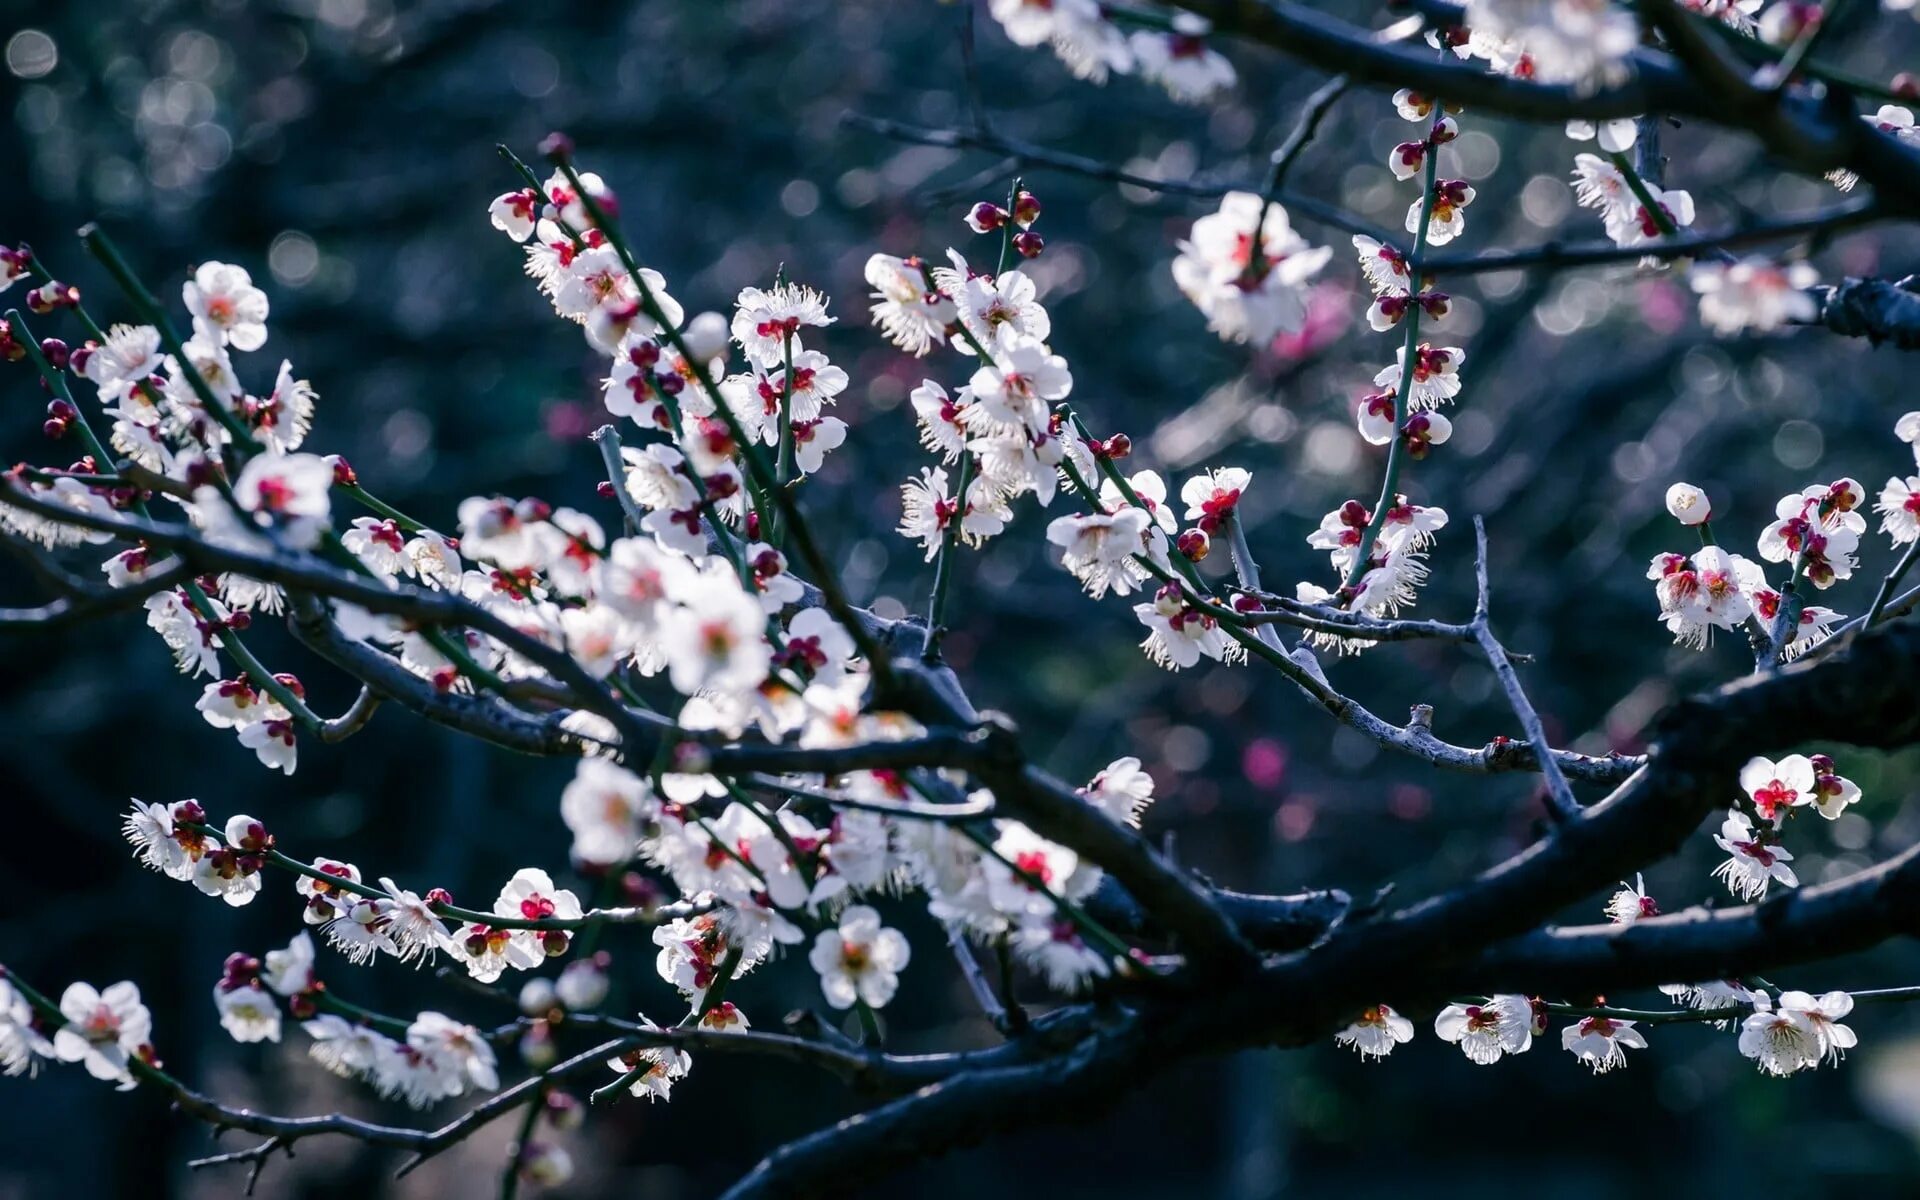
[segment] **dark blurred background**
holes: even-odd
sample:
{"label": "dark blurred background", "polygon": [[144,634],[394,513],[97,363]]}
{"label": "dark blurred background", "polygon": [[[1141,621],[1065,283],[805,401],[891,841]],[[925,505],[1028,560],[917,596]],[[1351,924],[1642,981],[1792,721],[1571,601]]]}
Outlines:
{"label": "dark blurred background", "polygon": [[[538,297],[484,207],[516,182],[493,151],[563,127],[619,193],[627,231],[690,311],[720,307],[777,268],[831,292],[840,323],[815,340],[855,377],[838,410],[853,430],[807,498],[862,601],[920,609],[930,572],[894,534],[898,482],[920,463],[905,393],[924,375],[963,383],[960,359],[905,360],[865,327],[865,256],[967,248],[966,206],[1003,195],[1013,168],[989,155],[903,146],[842,126],[848,111],[957,126],[967,108],[954,5],[800,0],[396,4],[388,0],[157,0],[87,3],[1,2],[0,242],[27,241],[106,318],[127,315],[70,235],[86,219],[105,221],[163,297],[203,258],[243,263],[273,298],[272,335],[259,371],[288,356],[321,394],[311,449],[347,454],[372,490],[433,521],[476,490],[537,495],[597,512],[595,358]],[[1411,472],[1413,497],[1453,513],[1421,611],[1458,618],[1471,605],[1471,514],[1489,521],[1496,618],[1559,742],[1624,751],[1673,695],[1740,675],[1748,661],[1735,638],[1700,654],[1669,648],[1643,570],[1652,553],[1689,546],[1660,501],[1677,477],[1709,488],[1723,542],[1746,553],[1780,493],[1849,473],[1870,487],[1911,466],[1890,425],[1915,402],[1911,358],[1817,331],[1727,343],[1702,335],[1682,279],[1618,270],[1466,281],[1443,341],[1468,350],[1454,441]],[[263,816],[294,853],[333,855],[482,906],[515,867],[566,863],[556,799],[570,767],[480,747],[390,709],[343,746],[303,745],[300,773],[285,781],[193,712],[195,694],[136,615],[80,631],[0,640],[0,778],[16,824],[1,853],[0,958],[44,988],[137,979],[169,1068],[231,1103],[429,1122],[322,1074],[291,1031],[285,1046],[236,1047],[220,1032],[209,997],[224,954],[280,946],[300,925],[286,882],[239,911],[136,868],[115,832],[129,796]],[[1710,1028],[1657,1029],[1627,1070],[1594,1080],[1550,1038],[1532,1054],[1482,1070],[1429,1034],[1374,1066],[1328,1047],[1181,1067],[1086,1123],[987,1146],[897,1178],[873,1195],[1477,1196],[1496,1186],[1572,1200],[1642,1188],[1804,1196],[1920,1193],[1920,1013],[1880,1007],[1855,1014],[1862,1045],[1841,1070],[1766,1081]],[[1047,558],[1037,512],[959,577],[949,652],[980,703],[1011,712],[1046,765],[1080,780],[1123,752],[1142,756],[1161,786],[1146,827],[1219,881],[1243,888],[1379,887],[1418,897],[1496,861],[1530,839],[1540,815],[1528,778],[1440,776],[1337,728],[1262,669],[1157,671],[1134,649],[1141,633],[1124,603],[1090,604]],[[1310,335],[1255,353],[1214,342],[1168,275],[1175,240],[1211,205],[1030,169],[1049,248],[1033,265],[1083,412],[1175,482],[1200,465],[1241,464],[1255,473],[1244,511],[1270,587],[1328,575],[1304,539],[1325,510],[1376,490],[1381,456],[1354,435],[1349,406],[1398,342],[1366,330],[1346,236],[1297,220],[1313,241],[1335,244]],[[1229,44],[1242,85],[1210,108],[1181,108],[1138,80],[1079,84],[1045,52],[1020,52],[982,17],[979,53],[983,100],[1008,132],[1162,176],[1253,180],[1320,76],[1307,65]],[[622,1103],[565,1140],[581,1170],[559,1197],[712,1195],[778,1143],[853,1111],[838,1085],[786,1067],[707,1057],[666,1106]],[[237,1196],[244,1173],[184,1168],[216,1143],[149,1095],[119,1096],[71,1068],[0,1084],[0,1196]],[[1564,182],[1576,149],[1559,131],[1468,114],[1443,167],[1479,188],[1461,250],[1600,236]],[[1389,717],[1431,702],[1441,735],[1471,745],[1513,729],[1484,666],[1456,647],[1412,643],[1329,665],[1337,684]],[[503,1122],[397,1184],[394,1154],[320,1138],[267,1168],[263,1194],[460,1197],[492,1193],[512,1123]],[[1832,202],[1828,184],[1778,175],[1751,142],[1702,129],[1667,128],[1668,185],[1693,191],[1703,230]],[[1381,93],[1351,93],[1293,173],[1293,185],[1395,229],[1413,192],[1382,167],[1404,130]],[[1840,822],[1798,821],[1790,843],[1809,882],[1854,870],[1920,837],[1915,758],[1838,753],[1867,799]],[[919,951],[889,1016],[894,1046],[923,1051],[990,1039],[917,900],[895,907]],[[352,969],[322,950],[326,977],[344,996],[400,1014],[435,1007],[484,1023],[506,1014],[422,972]],[[1914,269],[1917,239],[1892,227],[1855,233],[1817,256],[1824,276]],[[1866,988],[1920,980],[1920,954],[1894,946],[1866,959],[1780,974],[1783,986]],[[642,931],[613,935],[619,1010],[678,1015]],[[756,972],[733,995],[760,1027],[818,999],[811,972],[792,960]],[[1908,65],[1920,35],[1899,18],[1877,31],[1841,28],[1824,49],[1871,77]],[[65,463],[38,435],[40,396],[21,367],[8,374],[0,459]],[[1718,895],[1707,831],[1648,881],[1668,909]],[[261,625],[253,643],[336,712],[353,688]],[[1857,614],[1891,555],[1875,534],[1859,580],[1821,598]],[[34,602],[30,579],[9,561],[0,603]],[[1600,920],[1601,896],[1565,919]]]}

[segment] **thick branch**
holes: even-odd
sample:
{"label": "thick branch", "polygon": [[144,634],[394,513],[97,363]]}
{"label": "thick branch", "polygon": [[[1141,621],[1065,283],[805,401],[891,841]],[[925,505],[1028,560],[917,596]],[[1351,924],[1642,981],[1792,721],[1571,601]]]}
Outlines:
{"label": "thick branch", "polygon": [[1849,278],[1837,286],[1819,286],[1809,289],[1818,306],[1813,322],[1844,336],[1864,337],[1876,345],[1887,342],[1903,350],[1920,349],[1920,277],[1909,276],[1896,280],[1876,278]]}

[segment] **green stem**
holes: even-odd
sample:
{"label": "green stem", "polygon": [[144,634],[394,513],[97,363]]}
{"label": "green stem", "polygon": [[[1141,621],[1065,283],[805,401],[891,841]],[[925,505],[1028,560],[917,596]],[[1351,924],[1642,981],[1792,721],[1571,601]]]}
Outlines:
{"label": "green stem", "polygon": [[[720,1005],[728,988],[735,978],[735,973],[743,951],[737,947],[729,951],[722,961],[715,981],[703,996],[702,1002],[677,1023],[677,1028],[689,1028],[697,1025],[701,1019]],[[650,1065],[635,1068],[591,1093],[589,1103],[594,1106],[617,1096],[652,1069]]]}
{"label": "green stem", "polygon": [[937,561],[929,608],[927,640],[923,658],[927,662],[937,661],[939,654],[939,643],[944,630],[944,615],[962,528],[967,515],[967,494],[971,484],[975,456],[963,449],[959,468],[956,499],[957,507],[944,534]]}
{"label": "green stem", "polygon": [[[1409,416],[1422,307],[1410,299],[1403,322],[1405,327],[1401,357],[1401,372],[1394,398],[1394,437],[1390,444],[1381,489],[1368,523],[1362,532],[1344,587],[1356,588],[1369,569],[1372,552],[1395,497],[1406,454],[1406,441],[1400,433]],[[1415,290],[1422,268],[1420,263],[1427,246],[1429,227],[1434,204],[1439,148],[1433,142],[1430,129],[1424,167],[1424,190],[1412,253],[1407,262],[1409,292]],[[1433,101],[1436,128],[1444,110],[1439,99]]]}

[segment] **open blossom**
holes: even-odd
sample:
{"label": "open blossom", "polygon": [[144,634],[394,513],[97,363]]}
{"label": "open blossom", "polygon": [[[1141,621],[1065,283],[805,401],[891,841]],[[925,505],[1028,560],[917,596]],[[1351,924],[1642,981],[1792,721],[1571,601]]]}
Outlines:
{"label": "open blossom", "polygon": [[1836,819],[1844,813],[1847,807],[1858,801],[1861,795],[1860,788],[1850,780],[1838,774],[1833,760],[1825,754],[1814,754],[1810,759],[1815,773],[1813,802],[1821,815],[1830,820]]}
{"label": "open blossom", "polygon": [[254,286],[248,271],[238,266],[209,261],[198,267],[193,278],[183,286],[184,303],[194,319],[196,330],[242,351],[258,350],[267,338],[266,322],[270,304],[264,292]]}
{"label": "open blossom", "polygon": [[1817,1066],[1823,1058],[1836,1063],[1857,1043],[1857,1036],[1850,1027],[1839,1022],[1853,1009],[1853,997],[1842,991],[1831,991],[1817,998],[1803,991],[1787,991],[1780,996],[1778,1008],[1757,1010],[1744,1021],[1739,1040],[1740,1053],[1750,1058],[1767,1074],[1782,1076]]}
{"label": "open blossom", "polygon": [[1920,476],[1890,477],[1880,492],[1874,510],[1882,515],[1880,530],[1888,535],[1895,546],[1910,544],[1920,537]]}
{"label": "open blossom", "polygon": [[1435,1033],[1441,1040],[1458,1045],[1470,1061],[1478,1065],[1489,1065],[1504,1055],[1521,1053],[1530,1048],[1534,1029],[1533,1005],[1525,995],[1493,995],[1485,1004],[1449,1005],[1435,1017]]}
{"label": "open blossom", "polygon": [[687,591],[683,604],[671,610],[661,621],[661,641],[668,658],[669,677],[676,691],[689,696],[704,689],[727,691],[755,688],[768,676],[769,656],[764,637],[766,616],[759,602],[743,591],[731,576],[707,575]]}
{"label": "open blossom", "polygon": [[1485,47],[1480,56],[1490,58],[1497,69],[1545,83],[1570,85],[1584,93],[1623,80],[1630,72],[1630,57],[1639,43],[1639,29],[1631,14],[1603,0],[1468,0],[1463,22],[1478,35],[1498,45]]}
{"label": "open blossom", "polygon": [[750,361],[769,370],[782,364],[790,339],[797,348],[797,332],[804,327],[825,327],[836,320],[827,314],[828,299],[812,288],[796,284],[781,284],[771,289],[743,288],[736,299],[736,310],[731,322],[731,333]]}
{"label": "open blossom", "polygon": [[899,931],[883,927],[877,911],[865,905],[852,905],[842,913],[838,928],[823,931],[817,936],[808,956],[810,964],[819,975],[822,989],[828,1004],[837,1009],[851,1008],[857,1001],[875,1009],[890,1002],[898,986],[898,972],[908,964],[911,946]]}
{"label": "open blossom", "polygon": [[1688,556],[1676,554],[1657,555],[1650,565],[1647,577],[1654,582],[1662,619],[1678,643],[1703,648],[1709,643],[1714,629],[1736,630],[1754,611],[1754,596],[1765,586],[1763,570],[1755,563],[1716,546],[1705,546]]}
{"label": "open blossom", "polygon": [[647,824],[658,816],[661,805],[650,782],[605,759],[584,758],[560,798],[561,817],[573,835],[573,856],[583,863],[611,866],[631,858]]}
{"label": "open blossom", "polygon": [[1205,39],[1211,28],[1209,23],[1194,14],[1182,12],[1174,14],[1169,30],[1139,30],[1131,36],[1130,43],[1142,77],[1160,83],[1174,99],[1187,103],[1204,102],[1235,85],[1236,74],[1231,62],[1208,46]]}
{"label": "open blossom", "polygon": [[1065,398],[1072,391],[1073,379],[1065,358],[1052,353],[1039,339],[1027,335],[1010,325],[1001,325],[988,345],[991,358],[976,370],[969,383],[969,391],[978,407],[972,410],[996,427],[1022,429],[1031,434],[1045,433],[1049,424],[1048,404]]}
{"label": "open blossom", "polygon": [[1245,490],[1250,486],[1251,473],[1241,468],[1218,468],[1190,478],[1181,487],[1180,498],[1186,504],[1185,519],[1196,523],[1208,534],[1217,533],[1234,514]]}
{"label": "open blossom", "polygon": [[1114,512],[1058,517],[1047,525],[1047,540],[1062,549],[1062,565],[1082,584],[1091,598],[1098,600],[1110,590],[1123,597],[1148,577],[1144,569],[1134,562],[1133,555],[1140,554],[1151,519],[1143,509],[1129,506]]}
{"label": "open blossom", "polygon": [[1435,247],[1447,244],[1464,233],[1464,210],[1476,199],[1477,191],[1464,180],[1436,180],[1433,188],[1430,206],[1425,199],[1417,199],[1410,203],[1404,226],[1407,232],[1418,235],[1422,230],[1421,217],[1424,210],[1427,216],[1424,233],[1427,244]]}
{"label": "open blossom", "polygon": [[40,1059],[55,1057],[54,1046],[35,1028],[33,1008],[25,996],[6,980],[0,978],[0,1075],[17,1076],[34,1072]]}
{"label": "open blossom", "polygon": [[1141,645],[1150,661],[1169,670],[1179,670],[1196,665],[1202,656],[1224,663],[1237,663],[1246,657],[1246,648],[1232,638],[1216,618],[1187,604],[1177,584],[1169,584],[1159,590],[1152,601],[1134,605],[1134,614],[1150,632]]}
{"label": "open blossom", "polygon": [[293,996],[307,991],[315,983],[315,948],[310,934],[303,930],[295,935],[286,948],[270,951],[264,956],[260,979],[272,991],[283,996]]}
{"label": "open blossom", "polygon": [[1756,832],[1745,814],[1737,810],[1731,810],[1714,840],[1731,857],[1713,871],[1714,876],[1723,879],[1731,893],[1747,902],[1764,898],[1773,880],[1789,888],[1798,886],[1797,876],[1787,864],[1794,856],[1778,845],[1777,836],[1765,829]]}
{"label": "open blossom", "polygon": [[1172,265],[1173,276],[1182,293],[1209,319],[1209,329],[1228,341],[1264,346],[1280,334],[1299,331],[1307,321],[1306,286],[1331,259],[1331,247],[1312,247],[1292,228],[1285,208],[1252,193],[1232,192],[1223,197],[1219,210],[1197,220]]}
{"label": "open blossom", "polygon": [[540,193],[530,187],[498,196],[489,206],[488,213],[491,225],[517,242],[524,242],[535,233],[542,200]]}
{"label": "open blossom", "polygon": [[1634,1026],[1636,1022],[1600,1016],[1588,1016],[1562,1030],[1562,1046],[1592,1068],[1597,1075],[1627,1064],[1625,1049],[1630,1048],[1643,1049],[1647,1047],[1646,1039]]}
{"label": "open blossom", "polygon": [[145,1049],[151,1036],[151,1018],[135,983],[122,981],[100,991],[81,981],[69,985],[60,998],[59,1009],[65,1021],[52,1038],[54,1055],[63,1062],[81,1062],[93,1078],[122,1083],[123,1087],[133,1086],[128,1063]]}
{"label": "open blossom", "polygon": [[[576,895],[570,890],[556,887],[546,871],[536,868],[525,868],[518,871],[502,889],[493,906],[493,912],[499,916],[527,920],[578,920],[584,912]],[[543,958],[565,948],[569,935],[560,931],[517,928],[510,931],[509,937],[520,953],[509,959],[513,966],[536,965]]]}
{"label": "open blossom", "polygon": [[1775,507],[1776,520],[1764,529],[1758,541],[1759,554],[1767,561],[1793,563],[1815,586],[1824,590],[1836,582],[1851,577],[1860,537],[1867,525],[1859,509],[1866,499],[1861,485],[1848,477],[1827,485],[1816,484],[1781,498]]}
{"label": "open blossom", "polygon": [[1646,890],[1643,878],[1637,874],[1634,883],[1630,886],[1622,882],[1621,889],[1610,898],[1605,908],[1605,913],[1614,924],[1630,924],[1644,917],[1659,915],[1659,907]]}
{"label": "open blossom", "polygon": [[[684,1051],[668,1046],[637,1048],[606,1062],[627,1085],[631,1096],[650,1099],[669,1099],[673,1083],[687,1075],[691,1066],[691,1056]],[[638,1023],[647,1029],[659,1029],[642,1014]]]}
{"label": "open blossom", "polygon": [[436,1012],[420,1012],[405,1034],[407,1047],[425,1060],[441,1078],[445,1096],[455,1096],[473,1088],[492,1090],[499,1086],[496,1056],[482,1031]]}
{"label": "open blossom", "polygon": [[946,527],[958,512],[959,503],[948,496],[948,476],[943,468],[922,468],[919,479],[909,481],[902,485],[902,517],[897,531],[904,537],[922,543],[925,551],[925,561],[932,562],[944,543]]}
{"label": "open blossom", "polygon": [[896,347],[919,358],[927,354],[944,339],[946,328],[956,317],[954,301],[929,283],[921,261],[876,253],[867,260],[864,275],[873,292],[870,319]]}
{"label": "open blossom", "polygon": [[[1737,980],[1729,980],[1690,984],[1677,984],[1661,985],[1660,991],[1685,1007],[1700,1011],[1718,1011],[1752,1007],[1765,1004],[1765,993],[1756,993]],[[1733,1022],[1731,1015],[1727,1020],[1714,1022],[1716,1028],[1725,1029]]]}
{"label": "open blossom", "polygon": [[235,1041],[243,1044],[264,1041],[279,1042],[281,1030],[281,1016],[279,1007],[270,993],[255,980],[232,988],[216,984],[213,996],[222,1026]]}
{"label": "open blossom", "polygon": [[[959,322],[980,342],[993,343],[1002,328],[1010,328],[1028,338],[1044,341],[1051,335],[1051,317],[1037,299],[1037,287],[1031,276],[1019,269],[1008,270],[996,276],[973,271],[958,250],[947,251],[951,265],[934,269],[933,276],[943,293],[953,298]],[[955,348],[971,352],[970,343],[956,335]]]}
{"label": "open blossom", "polygon": [[1761,756],[1750,759],[1741,770],[1739,778],[1741,787],[1751,800],[1761,817],[1779,826],[1790,808],[1813,804],[1815,797],[1815,771],[1811,760],[1802,754],[1788,755],[1777,762]]}
{"label": "open blossom", "polygon": [[1700,313],[1703,324],[1721,335],[1744,331],[1771,332],[1785,325],[1810,322],[1818,315],[1815,299],[1805,290],[1818,282],[1818,274],[1810,264],[1802,261],[1779,266],[1764,258],[1750,257],[1734,263],[1697,262],[1689,272],[1689,283],[1700,296]]}
{"label": "open blossom", "polygon": [[1152,775],[1144,771],[1140,758],[1127,756],[1115,760],[1095,776],[1081,792],[1083,796],[1117,821],[1138,828],[1143,811],[1153,802],[1155,784]]}
{"label": "open blossom", "polygon": [[1383,1059],[1388,1056],[1396,1045],[1410,1042],[1415,1032],[1412,1022],[1385,1005],[1374,1005],[1365,1010],[1352,1024],[1334,1036],[1338,1044],[1356,1049],[1363,1061],[1370,1058]]}
{"label": "open blossom", "polygon": [[312,548],[327,528],[330,511],[330,490],[334,480],[334,467],[326,458],[312,454],[296,453],[279,455],[263,454],[249,461],[233,484],[234,499],[242,509],[255,514],[261,525],[270,524],[298,548]]}
{"label": "open blossom", "polygon": [[1050,44],[1058,58],[1080,79],[1103,84],[1111,72],[1127,73],[1133,69],[1133,55],[1125,35],[1109,20],[1097,0],[992,0],[988,10],[1014,44],[1027,47]]}

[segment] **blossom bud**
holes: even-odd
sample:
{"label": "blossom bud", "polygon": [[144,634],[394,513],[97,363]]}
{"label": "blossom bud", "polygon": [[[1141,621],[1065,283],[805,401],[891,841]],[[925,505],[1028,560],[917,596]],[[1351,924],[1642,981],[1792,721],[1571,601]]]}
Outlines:
{"label": "blossom bud", "polygon": [[343,456],[335,454],[327,457],[331,464],[333,472],[333,481],[335,485],[346,487],[358,487],[357,475],[349,462]]}
{"label": "blossom bud", "polygon": [[548,957],[556,957],[565,954],[570,944],[570,938],[567,933],[557,930],[550,930],[543,933],[542,938],[542,946],[545,953]]}
{"label": "blossom bud", "polygon": [[90,340],[81,346],[72,350],[70,354],[69,364],[75,375],[85,375],[87,363],[98,349],[98,344]]}
{"label": "blossom bud", "polygon": [[0,317],[0,357],[10,361],[19,361],[27,355],[26,349],[13,335],[10,323]]}
{"label": "blossom bud", "polygon": [[553,131],[543,138],[539,144],[539,153],[556,165],[563,165],[571,161],[575,148],[573,140],[563,132]]}
{"label": "blossom bud", "polygon": [[654,386],[662,393],[669,396],[678,395],[685,388],[685,381],[680,375],[673,373],[664,373],[654,377]]}
{"label": "blossom bud", "polygon": [[729,321],[721,314],[714,311],[704,311],[691,319],[681,335],[688,354],[698,361],[705,362],[725,353],[730,336]]}
{"label": "blossom bud", "polygon": [[1042,209],[1037,197],[1028,191],[1022,190],[1017,194],[1012,214],[1013,220],[1024,229],[1031,227],[1041,214]]}
{"label": "blossom bud", "polygon": [[554,1129],[564,1133],[580,1128],[584,1120],[584,1109],[576,1098],[567,1092],[555,1091],[548,1094],[545,1102],[547,1119]]}
{"label": "blossom bud", "polygon": [[1123,433],[1118,433],[1103,441],[1093,443],[1094,453],[1101,458],[1116,459],[1127,457],[1131,452],[1131,442],[1129,437]]}
{"label": "blossom bud", "polygon": [[1710,504],[1704,490],[1690,483],[1678,482],[1668,489],[1665,500],[1667,510],[1672,517],[1683,525],[1697,526],[1710,520]]}
{"label": "blossom bud", "polygon": [[1038,234],[1029,230],[1016,234],[1012,240],[1014,249],[1024,258],[1031,259],[1038,257],[1044,249],[1044,239]]}
{"label": "blossom bud", "polygon": [[38,313],[46,315],[61,307],[77,308],[82,300],[78,287],[54,281],[28,292],[27,299],[29,306]]}
{"label": "blossom bud", "polygon": [[1232,598],[1231,607],[1238,613],[1246,614],[1264,611],[1264,605],[1254,596],[1244,593],[1239,593]]}
{"label": "blossom bud", "polygon": [[204,457],[194,456],[187,461],[184,471],[184,481],[190,489],[213,484],[218,477],[217,465]]}
{"label": "blossom bud", "polygon": [[1902,99],[1920,99],[1920,77],[1910,72],[1900,72],[1893,77],[1890,83],[1890,90]]}
{"label": "blossom bud", "polygon": [[521,1012],[528,1017],[541,1017],[553,1008],[556,997],[556,992],[553,982],[543,977],[536,977],[529,980],[522,988],[518,996],[517,1002]]}
{"label": "blossom bud", "polygon": [[539,1186],[552,1187],[567,1183],[573,1176],[573,1162],[565,1149],[555,1144],[531,1142],[521,1152],[519,1170],[529,1182]]}
{"label": "blossom bud", "polygon": [[1189,560],[1196,563],[1204,560],[1210,552],[1210,536],[1205,532],[1197,528],[1193,528],[1181,532],[1176,539],[1176,549]]}
{"label": "blossom bud", "polygon": [[429,905],[451,905],[453,901],[451,894],[446,889],[437,887],[432,889],[426,894],[425,899]]}
{"label": "blossom bud", "polygon": [[563,970],[555,984],[555,990],[562,1003],[571,1011],[589,1011],[604,1001],[610,989],[609,979],[600,955],[596,955],[594,959],[581,960],[570,964]]}
{"label": "blossom bud", "polygon": [[984,234],[1001,228],[1009,219],[1009,214],[997,205],[984,201],[975,205],[966,216],[966,223],[975,233]]}
{"label": "blossom bud", "polygon": [[56,370],[65,368],[70,361],[71,353],[66,343],[58,338],[47,338],[42,340],[40,347],[42,353]]}
{"label": "blossom bud", "polygon": [[558,1056],[551,1030],[546,1022],[540,1021],[531,1025],[518,1043],[518,1051],[524,1063],[533,1070],[542,1070],[552,1065]]}
{"label": "blossom bud", "polygon": [[[627,349],[627,359],[633,366],[644,369],[650,369],[658,363],[660,356],[659,344],[650,339],[643,339],[631,344]],[[707,314],[695,318],[696,323]],[[689,336],[694,326],[690,325]]]}

